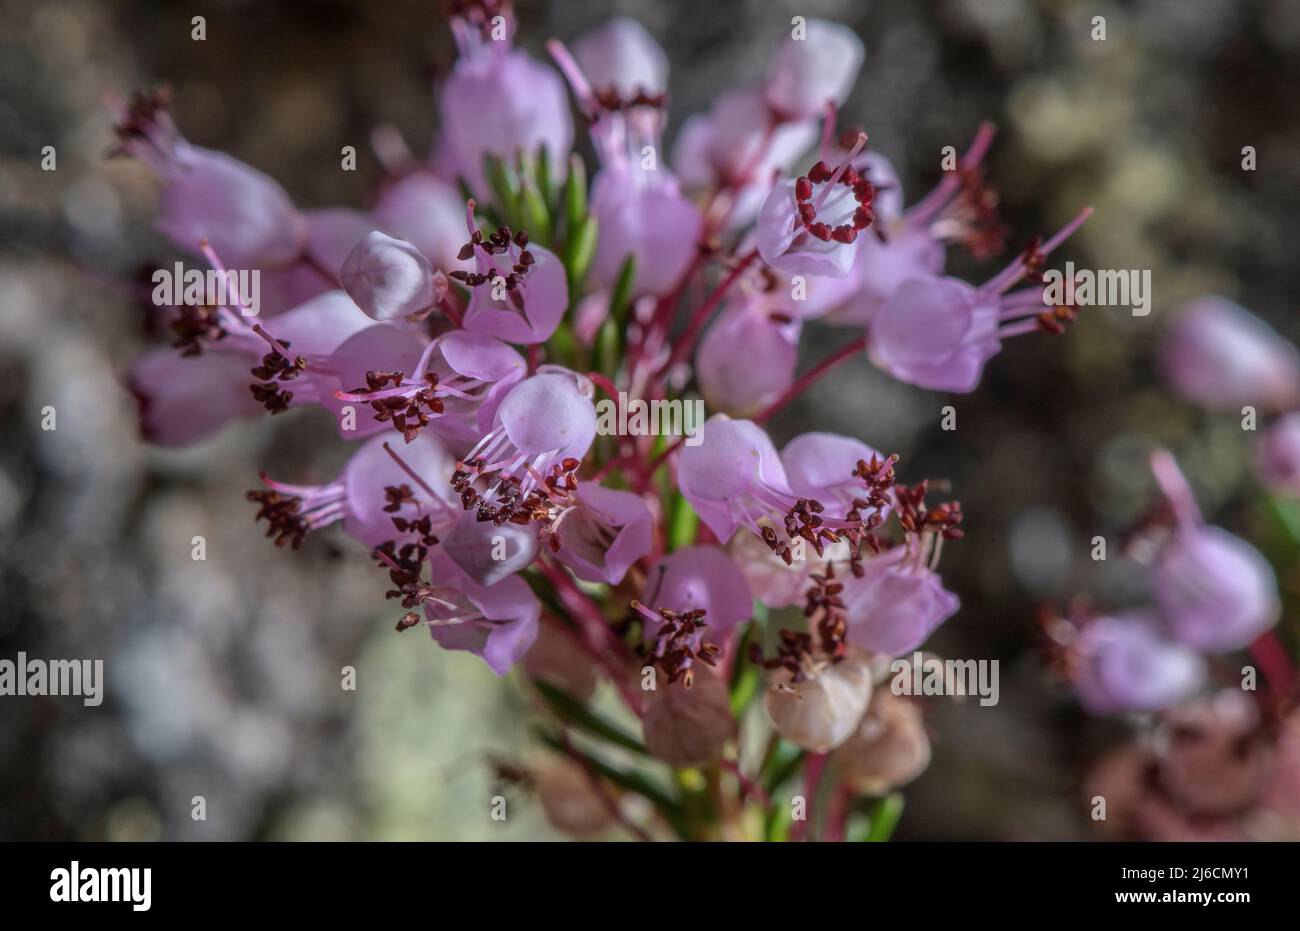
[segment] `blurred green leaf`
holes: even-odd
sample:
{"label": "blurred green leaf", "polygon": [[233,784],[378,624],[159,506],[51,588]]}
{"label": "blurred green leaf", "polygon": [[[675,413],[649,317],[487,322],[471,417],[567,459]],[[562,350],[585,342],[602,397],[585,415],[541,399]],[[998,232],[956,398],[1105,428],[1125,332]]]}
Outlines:
{"label": "blurred green leaf", "polygon": [[894,792],[873,802],[868,809],[869,826],[866,834],[858,839],[864,842],[886,842],[890,840],[898,824],[904,809],[904,796],[899,792]]}
{"label": "blurred green leaf", "polygon": [[637,739],[555,686],[535,678],[533,684],[553,711],[569,724],[593,736],[642,755],[648,754],[645,746]]}

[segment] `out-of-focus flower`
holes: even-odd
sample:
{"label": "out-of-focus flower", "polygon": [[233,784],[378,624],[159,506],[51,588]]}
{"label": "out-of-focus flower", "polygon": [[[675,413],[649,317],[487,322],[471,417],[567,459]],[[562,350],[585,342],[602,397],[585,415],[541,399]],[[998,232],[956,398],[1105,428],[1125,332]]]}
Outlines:
{"label": "out-of-focus flower", "polygon": [[[557,171],[564,165],[572,145],[573,133],[568,101],[561,78],[554,71],[511,45],[515,23],[508,10],[490,18],[480,10],[472,7],[450,21],[460,55],[440,93],[440,106],[444,134],[457,171],[476,195],[483,197],[490,193],[484,177],[484,162],[488,154],[512,161],[519,153],[534,154],[544,148]],[[502,29],[506,35],[492,35]]]}
{"label": "out-of-focus flower", "polygon": [[1255,472],[1260,481],[1274,492],[1290,496],[1300,496],[1300,413],[1290,413],[1282,417],[1265,430],[1255,444]]}
{"label": "out-of-focus flower", "polygon": [[307,238],[307,224],[280,185],[263,173],[223,153],[192,145],[180,135],[166,110],[170,95],[162,91],[149,95],[138,95],[118,113],[117,131],[120,149],[142,159],[158,173],[162,187],[156,226],[179,246],[192,252],[205,241],[235,267],[289,264],[302,253]]}
{"label": "out-of-focus flower", "polygon": [[928,767],[931,757],[931,747],[920,708],[914,701],[895,695],[886,684],[876,688],[866,713],[849,739],[835,751],[835,760],[840,768],[841,778],[857,792],[867,795],[882,795],[915,779]]}
{"label": "out-of-focus flower", "polygon": [[660,681],[655,689],[647,693],[644,712],[643,729],[646,746],[653,756],[675,766],[687,766],[703,763],[718,756],[726,742],[736,734],[736,724],[731,711],[729,694],[726,683],[719,674],[704,668],[693,677],[690,689],[680,683],[664,684]]}
{"label": "out-of-focus flower", "polygon": [[[563,759],[549,757],[528,767],[529,780],[538,797],[547,820],[559,831],[580,838],[589,838],[600,834],[614,827],[615,821],[608,804],[599,796],[589,777],[578,764]],[[616,787],[602,783],[603,790],[616,800],[618,792]]]}
{"label": "out-of-focus flower", "polygon": [[818,19],[806,19],[791,36],[785,38],[778,49],[769,70],[764,90],[765,100],[782,121],[795,121],[821,115],[829,102],[837,106],[847,98],[864,60],[865,55],[862,42],[852,30],[842,25]]}
{"label": "out-of-focus flower", "polygon": [[1220,528],[1205,526],[1188,486],[1173,457],[1163,449],[1152,455],[1152,468],[1175,513],[1177,524],[1171,539],[1163,547],[1152,570],[1152,588],[1162,614],[1177,638],[1199,649],[1218,653],[1243,647],[1277,622],[1281,612],[1275,575],[1266,559],[1249,543]]}
{"label": "out-of-focus flower", "polygon": [[184,446],[207,437],[235,418],[255,416],[263,408],[248,391],[249,362],[238,355],[210,352],[194,358],[183,357],[172,349],[157,349],[135,360],[127,377],[127,384],[138,403],[141,435],[149,441],[164,446]]}
{"label": "out-of-focus flower", "polygon": [[587,701],[592,697],[599,681],[599,671],[592,658],[579,642],[580,633],[565,623],[547,614],[543,614],[538,637],[523,660],[523,667],[530,678],[550,684],[580,701]]}
{"label": "out-of-focus flower", "polygon": [[780,315],[766,295],[754,294],[745,297],[723,310],[701,341],[696,353],[694,368],[704,399],[710,408],[738,417],[755,415],[776,400],[793,384],[798,358],[799,321]]}
{"label": "out-of-focus flower", "polygon": [[1185,700],[1199,690],[1205,681],[1206,669],[1203,658],[1193,649],[1171,639],[1157,617],[1147,612],[1127,612],[1087,619],[1070,651],[1076,662],[1073,686],[1082,704],[1094,714],[1159,711]]}
{"label": "out-of-focus flower", "polygon": [[1236,409],[1249,404],[1271,409],[1285,409],[1300,403],[1300,353],[1263,321],[1231,301],[1218,297],[1203,297],[1182,308],[1160,350],[1160,368],[1173,389],[1189,401],[1214,409]]}

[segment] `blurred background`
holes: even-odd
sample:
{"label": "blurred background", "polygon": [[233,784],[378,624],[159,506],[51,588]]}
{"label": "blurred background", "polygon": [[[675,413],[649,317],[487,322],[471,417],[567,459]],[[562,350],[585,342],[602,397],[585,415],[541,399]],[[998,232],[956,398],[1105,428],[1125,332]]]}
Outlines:
{"label": "blurred background", "polygon": [[[479,660],[394,635],[382,577],[340,535],[320,534],[293,557],[262,539],[244,495],[260,467],[298,481],[328,479],[346,455],[323,412],[239,421],[194,449],[160,450],[141,443],[123,371],[153,338],[126,283],[139,268],[170,264],[178,254],[149,227],[157,187],[142,164],[102,157],[114,140],[102,95],[171,83],[176,123],[193,143],[225,150],[279,179],[300,206],[363,205],[382,172],[366,141],[373,125],[392,122],[423,152],[436,133],[433,85],[454,54],[440,4],[426,0],[358,2],[0,0],[0,656],[103,658],[108,690],[98,709],[71,698],[0,698],[0,839],[524,839],[556,836],[526,800],[502,823],[488,819],[492,756],[528,760],[526,700],[517,681],[496,679]],[[989,365],[978,392],[955,399],[898,385],[862,363],[846,365],[773,423],[777,444],[814,424],[903,454],[903,478],[947,477],[967,511],[967,540],[944,551],[944,577],[964,606],[929,644],[941,655],[1001,660],[1001,704],[929,700],[935,762],[908,792],[898,839],[1068,839],[1093,837],[1080,790],[1090,760],[1125,737],[1124,724],[1087,718],[1045,671],[1034,618],[1039,605],[1088,591],[1103,608],[1139,600],[1140,573],[1121,559],[1089,560],[1092,536],[1116,537],[1150,500],[1145,455],[1153,443],[1169,444],[1186,464],[1209,516],[1240,533],[1258,530],[1244,477],[1248,448],[1236,417],[1202,414],[1171,399],[1153,374],[1152,343],[1182,301],[1209,291],[1235,298],[1295,340],[1300,238],[1300,4],[1290,0],[947,0],[520,2],[521,45],[540,56],[546,37],[569,39],[613,13],[635,16],[663,43],[671,62],[672,128],[722,89],[757,80],[794,14],[839,19],[864,38],[868,59],[840,122],[861,124],[899,170],[910,202],[937,180],[942,147],[962,148],[984,118],[1001,129],[988,164],[1017,248],[1092,203],[1097,214],[1054,260],[1092,268],[1150,268],[1155,292],[1151,316],[1088,308],[1067,336],[1018,338]],[[850,334],[811,327],[802,351],[818,359]],[[980,281],[1002,263],[976,264],[952,250],[951,270]],[[357,171],[339,170],[341,146],[357,146]],[[940,430],[941,407],[956,405],[958,430]],[[57,171],[40,170],[44,145],[57,147]],[[207,560],[190,559],[193,535],[206,536]],[[1256,147],[1258,170],[1242,171],[1242,147]],[[206,16],[207,40],[190,39],[194,15]],[[340,689],[342,667],[356,667],[357,690]],[[57,430],[40,429],[44,406],[57,409]],[[190,818],[193,797],[206,799],[207,821]],[[1093,16],[1105,16],[1106,40],[1092,40]]]}

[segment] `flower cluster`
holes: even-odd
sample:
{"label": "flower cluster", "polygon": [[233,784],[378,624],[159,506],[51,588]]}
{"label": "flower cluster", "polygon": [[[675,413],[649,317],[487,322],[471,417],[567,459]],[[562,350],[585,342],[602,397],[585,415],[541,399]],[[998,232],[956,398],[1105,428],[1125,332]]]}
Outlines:
{"label": "flower cluster", "polygon": [[[387,172],[370,209],[303,209],[257,169],[186,142],[170,119],[166,94],[143,95],[117,108],[118,150],[147,161],[162,184],[158,226],[179,248],[198,252],[216,271],[258,269],[263,287],[260,317],[230,304],[154,308],[175,339],[136,362],[130,376],[147,438],[167,446],[196,442],[236,417],[321,406],[355,452],[334,482],[307,486],[265,476],[249,495],[275,543],[296,546],[332,523],[361,543],[388,578],[401,632],[422,626],[442,649],[473,652],[499,675],[520,664],[556,721],[547,741],[582,769],[596,794],[631,785],[570,738],[581,730],[611,739],[585,702],[600,681],[610,684],[642,726],[643,741],[624,734],[621,742],[677,766],[711,766],[735,779],[742,802],[759,803],[806,758],[810,779],[828,764],[849,793],[881,795],[924,770],[930,751],[918,707],[879,688],[890,658],[917,649],[960,605],[937,573],[943,545],[962,537],[960,503],[934,500],[928,483],[902,484],[900,462],[851,437],[810,431],[776,449],[763,424],[837,364],[865,356],[896,379],[931,390],[970,392],[1006,338],[1036,331],[1058,333],[1074,310],[1047,304],[1040,278],[1047,256],[1087,218],[1086,210],[1052,238],[1035,238],[982,285],[944,275],[946,249],[959,244],[984,260],[1009,238],[980,165],[994,135],[986,125],[928,195],[906,208],[897,172],[860,129],[841,131],[836,118],[863,61],[862,43],[845,27],[810,19],[780,41],[761,85],[723,92],[709,111],[686,119],[669,161],[660,157],[668,101],[666,56],[639,24],[617,19],[568,45],[548,43],[555,70],[514,45],[515,21],[505,2],[458,2],[450,21],[460,56],[439,89],[440,139],[429,160],[411,159],[401,144],[379,147]],[[692,387],[715,412],[688,435],[604,435],[597,404],[671,403]],[[758,774],[739,768],[740,712],[761,688],[775,741]],[[856,331],[844,348],[796,379],[800,330],[811,321]],[[1185,578],[1217,536],[1188,525],[1180,556],[1169,557],[1170,599],[1187,598]],[[663,822],[685,837],[729,829],[725,805],[702,828],[673,800],[647,792]],[[573,147],[572,98],[600,162],[591,179]],[[763,618],[789,608],[790,627],[768,631]],[[1252,605],[1240,635],[1266,621],[1263,605]]]}

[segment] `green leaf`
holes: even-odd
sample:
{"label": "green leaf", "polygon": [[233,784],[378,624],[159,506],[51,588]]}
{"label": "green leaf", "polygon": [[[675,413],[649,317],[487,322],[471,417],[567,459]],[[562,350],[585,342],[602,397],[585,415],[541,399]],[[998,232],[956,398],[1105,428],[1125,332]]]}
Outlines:
{"label": "green leaf", "polygon": [[769,794],[794,776],[804,761],[806,754],[801,748],[784,740],[780,740],[775,750],[765,764],[758,779]]}
{"label": "green leaf", "polygon": [[642,755],[648,754],[646,748],[640,741],[600,715],[562,690],[548,683],[534,679],[533,684],[553,711],[567,722],[593,736]]}
{"label": "green leaf", "polygon": [[520,195],[520,206],[523,229],[527,231],[530,242],[535,242],[549,249],[552,244],[553,228],[549,210],[533,179],[525,178],[522,183]]}
{"label": "green leaf", "polygon": [[637,266],[635,255],[628,255],[623,264],[610,300],[609,316],[618,326],[621,330],[625,327],[631,302],[632,290],[636,280]]}
{"label": "green leaf", "polygon": [[867,811],[870,822],[867,834],[859,839],[865,842],[886,842],[890,840],[898,824],[904,809],[904,796],[899,792],[894,792],[875,801]]}
{"label": "green leaf", "polygon": [[567,272],[571,303],[575,300],[582,287],[595,254],[598,238],[598,225],[595,217],[589,215],[584,218],[576,229],[569,234],[564,250],[564,264]]}
{"label": "green leaf", "polygon": [[679,491],[675,491],[669,518],[668,536],[669,550],[673,551],[690,545],[694,542],[700,519],[690,504]]}
{"label": "green leaf", "polygon": [[578,154],[570,157],[568,171],[565,184],[565,212],[566,234],[570,239],[587,218],[587,183],[584,163]]}
{"label": "green leaf", "polygon": [[515,171],[505,160],[490,154],[484,157],[484,173],[494,196],[494,205],[504,224],[513,229],[521,228],[521,222],[520,184],[518,176]]}

